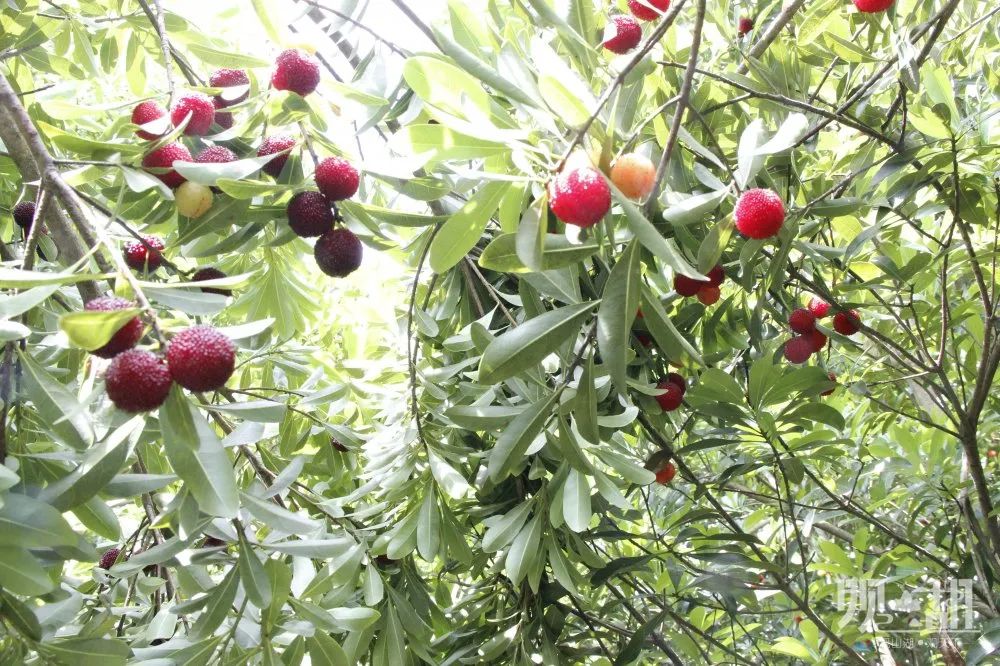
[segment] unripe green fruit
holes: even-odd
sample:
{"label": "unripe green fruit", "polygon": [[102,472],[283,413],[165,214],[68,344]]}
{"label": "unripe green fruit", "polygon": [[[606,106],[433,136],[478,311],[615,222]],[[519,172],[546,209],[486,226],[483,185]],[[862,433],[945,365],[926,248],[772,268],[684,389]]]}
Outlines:
{"label": "unripe green fruit", "polygon": [[179,214],[192,219],[199,218],[212,207],[213,195],[209,187],[189,181],[182,184],[175,192],[176,207]]}

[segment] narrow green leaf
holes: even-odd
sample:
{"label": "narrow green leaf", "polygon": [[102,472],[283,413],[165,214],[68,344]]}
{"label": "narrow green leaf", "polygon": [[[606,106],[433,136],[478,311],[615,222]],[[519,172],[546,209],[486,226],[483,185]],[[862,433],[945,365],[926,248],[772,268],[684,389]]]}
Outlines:
{"label": "narrow green leaf", "polygon": [[238,563],[238,567],[245,592],[253,604],[262,610],[266,610],[271,604],[271,585],[264,567],[244,537],[240,535],[240,553]]}
{"label": "narrow green leaf", "polygon": [[492,182],[485,185],[456,213],[443,225],[431,244],[429,258],[432,269],[438,273],[443,273],[463,259],[480,238],[489,219],[497,209],[501,199],[509,184],[502,182]]}
{"label": "narrow green leaf", "polygon": [[538,435],[549,416],[559,396],[558,392],[553,392],[548,398],[537,402],[516,417],[498,438],[489,456],[488,471],[490,479],[496,482],[508,476],[515,465],[519,464],[522,457],[534,438]]}
{"label": "narrow green leaf", "polygon": [[577,392],[574,414],[576,418],[576,426],[581,435],[588,441],[595,444],[600,443],[600,435],[598,425],[597,396],[595,384],[593,356],[588,355],[584,365]]}
{"label": "narrow green leaf", "polygon": [[27,596],[38,596],[46,593],[54,589],[56,585],[35,557],[26,548],[14,546],[2,546],[0,550],[0,586],[16,594]]}
{"label": "narrow green leaf", "polygon": [[505,561],[505,570],[507,576],[515,586],[525,577],[539,555],[541,534],[543,525],[541,515],[535,515],[521,530],[515,538],[508,551]]}
{"label": "narrow green leaf", "polygon": [[612,269],[603,292],[597,320],[597,340],[602,359],[609,372],[616,387],[623,395],[627,390],[627,376],[626,367],[631,327],[636,315],[641,284],[641,266],[639,258],[638,242],[634,239],[625,249]]}
{"label": "narrow green leaf", "polygon": [[667,610],[664,610],[654,615],[640,626],[632,636],[616,657],[614,662],[615,666],[624,666],[633,662],[641,655],[642,649],[650,634],[655,632],[667,615]]}
{"label": "narrow green leaf", "polygon": [[484,351],[479,368],[479,382],[489,384],[505,380],[524,370],[537,364],[577,332],[599,301],[567,306],[547,312],[531,319],[495,338]]}
{"label": "narrow green leaf", "polygon": [[60,382],[55,379],[25,351],[19,350],[18,354],[24,368],[25,389],[39,414],[48,424],[48,432],[59,442],[79,450],[85,449],[92,445],[95,437],[90,416],[79,403],[74,395]]}
{"label": "narrow green leaf", "polygon": [[[546,224],[545,220],[547,211],[546,206],[547,198],[544,194],[532,205],[526,209],[521,217],[514,240],[516,256],[528,270],[536,272],[544,270],[543,254],[546,238]],[[491,257],[486,257],[488,263]],[[495,245],[497,238],[491,245]],[[500,247],[493,251],[498,251]]]}
{"label": "narrow green leaf", "polygon": [[226,518],[235,518],[239,507],[239,498],[231,463],[218,436],[200,415],[196,415],[179,386],[174,386],[160,411],[165,453],[173,468],[197,501],[201,510],[210,515]]}
{"label": "narrow green leaf", "polygon": [[238,567],[233,567],[218,585],[208,593],[208,602],[203,613],[199,617],[192,629],[194,636],[200,638],[211,636],[227,617],[230,612],[237,591],[239,579],[239,571]]}
{"label": "narrow green leaf", "polygon": [[633,233],[643,246],[676,272],[696,279],[707,280],[706,276],[700,273],[690,265],[680,252],[672,239],[665,239],[652,223],[645,217],[641,210],[612,183],[608,181],[613,194],[625,213],[628,224]]}
{"label": "narrow green leaf", "polygon": [[586,476],[575,469],[570,468],[564,483],[562,496],[563,500],[562,505],[563,515],[567,526],[575,532],[582,532],[588,528],[592,514],[591,506],[590,485]]}

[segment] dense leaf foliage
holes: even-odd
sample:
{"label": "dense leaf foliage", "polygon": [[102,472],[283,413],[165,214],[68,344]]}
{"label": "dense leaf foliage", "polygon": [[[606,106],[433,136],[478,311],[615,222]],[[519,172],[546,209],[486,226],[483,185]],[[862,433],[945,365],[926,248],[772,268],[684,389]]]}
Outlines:
{"label": "dense leaf foliage", "polygon": [[[9,0],[0,12],[0,185],[1,285],[0,646],[2,663],[300,664],[983,663],[999,644],[1000,522],[996,514],[998,315],[997,9],[975,0],[897,0],[887,12],[861,13],[849,0],[614,2],[441,2],[441,20],[406,0],[219,3],[219,27],[176,12],[168,0]],[[173,337],[195,325],[212,325],[236,345],[235,372],[222,361],[190,343],[185,376],[138,414],[108,400],[109,341],[138,315],[145,326],[139,348],[164,355]],[[969,585],[962,623],[937,622],[940,599],[913,591]],[[606,23],[629,9],[642,20],[640,43],[603,48]],[[845,603],[844,590],[861,582],[880,591],[879,607]],[[268,44],[226,40],[226,21],[257,26]],[[292,197],[314,189],[315,165],[332,156],[317,192],[292,212]],[[83,306],[112,292],[125,299],[114,309]],[[25,225],[14,206],[34,201],[34,223]],[[152,380],[125,399],[144,405]]]}

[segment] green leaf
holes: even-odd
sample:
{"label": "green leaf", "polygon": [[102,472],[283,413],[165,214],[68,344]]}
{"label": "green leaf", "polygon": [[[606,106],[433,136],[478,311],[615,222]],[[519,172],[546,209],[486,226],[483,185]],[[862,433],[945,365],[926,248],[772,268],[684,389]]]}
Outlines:
{"label": "green leaf", "polygon": [[[515,259],[519,260],[528,271],[543,271],[543,254],[546,238],[546,225],[543,221],[546,217],[546,203],[547,197],[544,195],[524,211],[513,239]],[[488,246],[484,253],[501,238],[501,236]],[[493,251],[500,252],[502,245]]]}
{"label": "green leaf", "polygon": [[430,247],[430,264],[433,270],[442,274],[463,259],[479,240],[489,219],[497,209],[501,199],[509,184],[501,182],[492,182],[485,185],[456,213],[441,227]]}
{"label": "green leaf", "polygon": [[456,161],[465,161],[482,158],[509,152],[511,148],[502,142],[489,141],[460,133],[440,124],[408,125],[394,134],[390,142],[390,148],[400,154],[408,154],[425,159],[423,163],[428,167],[439,162]]}
{"label": "green leaf", "polygon": [[791,656],[797,658],[809,660],[811,656],[808,648],[796,639],[789,636],[781,636],[767,649],[770,651]]}
{"label": "green leaf", "polygon": [[55,379],[24,350],[17,350],[24,370],[25,389],[39,415],[48,425],[48,433],[59,442],[78,450],[86,449],[93,444],[95,437],[90,417],[71,392],[60,382]]}
{"label": "green leaf", "polygon": [[[592,242],[573,244],[565,236],[556,234],[544,234],[542,240],[539,271],[548,271],[578,264],[596,253],[599,248],[597,244]],[[517,252],[517,241],[519,234],[507,233],[494,238],[479,257],[479,265],[486,269],[500,272],[519,273],[529,273],[533,271],[522,261]]]}
{"label": "green leaf", "polygon": [[30,608],[16,597],[4,590],[0,590],[0,599],[2,603],[0,607],[0,615],[15,627],[21,633],[31,639],[37,641],[41,640],[42,634],[42,629],[36,616]]}
{"label": "green leaf", "polygon": [[704,365],[704,361],[698,351],[676,327],[651,289],[643,285],[642,292],[642,303],[644,322],[662,352],[670,359],[676,361],[682,357],[681,351],[685,353],[700,364]]}
{"label": "green leaf", "polygon": [[28,337],[31,333],[31,329],[19,322],[7,320],[0,320],[0,343],[10,342]]}
{"label": "green leaf", "polygon": [[222,50],[210,46],[203,41],[191,42],[186,45],[189,52],[207,64],[219,67],[234,68],[267,68],[273,66],[271,61]]}
{"label": "green leaf", "polygon": [[78,537],[61,513],[49,504],[19,493],[10,493],[5,496],[4,504],[0,509],[0,544],[9,544],[27,548],[65,546],[75,545]]}
{"label": "green leaf", "polygon": [[272,42],[278,44],[283,42],[282,35],[277,26],[283,25],[277,21],[268,5],[274,3],[270,3],[265,0],[252,0],[252,4],[262,27]]}
{"label": "green leaf", "polygon": [[534,366],[577,333],[584,321],[588,318],[598,301],[567,306],[546,312],[525,322],[497,337],[489,344],[483,354],[479,368],[479,382],[487,384],[497,383],[509,378],[526,369]]}
{"label": "green leaf", "polygon": [[240,538],[240,550],[238,566],[243,587],[251,602],[259,609],[265,610],[271,605],[271,585],[264,566],[241,533]]}
{"label": "green leaf", "polygon": [[77,273],[52,273],[36,271],[26,271],[4,267],[0,267],[0,288],[7,289],[24,289],[32,287],[51,285],[67,285],[81,282],[112,278],[114,275]]}
{"label": "green leaf", "polygon": [[690,196],[666,208],[663,213],[663,218],[672,224],[681,226],[703,221],[706,216],[718,207],[727,194],[727,190],[724,189]]}
{"label": "green leaf", "polygon": [[535,515],[521,530],[515,538],[508,550],[504,565],[506,574],[513,584],[517,585],[527,574],[539,556],[542,527],[543,523],[540,515]]}
{"label": "green leaf", "polygon": [[488,471],[490,479],[497,482],[509,475],[514,466],[518,464],[534,438],[538,435],[551,413],[553,407],[559,396],[558,392],[553,392],[547,399],[538,401],[515,418],[498,438],[489,456]]}
{"label": "green leaf", "polygon": [[117,639],[101,638],[69,638],[46,643],[40,646],[40,650],[54,659],[59,663],[77,666],[124,666],[131,652],[127,644]]}
{"label": "green leaf", "polygon": [[314,666],[350,666],[351,662],[347,654],[340,645],[324,631],[317,631],[307,640],[311,661]]}
{"label": "green leaf", "polygon": [[1000,627],[996,627],[988,630],[978,637],[975,642],[966,654],[966,666],[977,666],[986,658],[997,653],[1000,649]]}
{"label": "green leaf", "polygon": [[37,596],[47,593],[54,589],[56,585],[35,557],[26,548],[14,546],[1,546],[0,551],[0,586],[16,594],[27,596]]}
{"label": "green leaf", "polygon": [[575,532],[581,532],[588,529],[592,514],[590,492],[590,485],[586,476],[575,469],[570,468],[564,483],[562,497],[562,511],[567,526]]}
{"label": "green leaf", "polygon": [[470,430],[484,431],[501,429],[510,422],[512,418],[524,411],[523,407],[498,406],[486,405],[480,406],[471,405],[467,406],[457,406],[446,409],[442,415],[460,427]]}
{"label": "green leaf", "polygon": [[700,273],[686,261],[672,239],[665,239],[655,227],[643,214],[641,210],[612,183],[608,181],[613,194],[625,213],[628,224],[633,233],[643,246],[676,272],[700,280],[707,280],[706,276]]}
{"label": "green leaf", "polygon": [[72,312],[63,315],[59,321],[59,327],[67,336],[72,344],[83,349],[90,351],[100,348],[104,345],[129,321],[142,312],[139,308],[130,308],[111,312],[91,311]]}
{"label": "green leaf", "polygon": [[239,507],[239,499],[231,463],[217,434],[200,416],[195,414],[180,387],[175,385],[160,411],[165,453],[173,468],[197,501],[200,509],[210,515],[226,518],[235,518]]}
{"label": "green leaf", "polygon": [[654,615],[647,620],[639,627],[616,657],[614,662],[615,666],[624,666],[633,662],[638,659],[647,640],[650,634],[654,633],[666,617],[669,612],[665,609]]}
{"label": "green leaf", "polygon": [[588,355],[583,367],[583,371],[578,387],[574,411],[577,429],[583,438],[592,443],[599,444],[601,440],[598,424],[597,399],[594,374],[595,374],[593,357]]}
{"label": "green leaf", "polygon": [[236,596],[239,580],[239,571],[238,567],[232,567],[220,583],[208,593],[208,604],[192,628],[192,632],[195,637],[207,637],[212,635],[228,616]]}
{"label": "green leaf", "polygon": [[598,314],[596,336],[603,363],[607,368],[617,389],[624,395],[627,390],[627,374],[626,369],[631,328],[637,312],[641,282],[641,266],[639,256],[638,242],[634,239],[625,249],[612,269],[605,285]]}

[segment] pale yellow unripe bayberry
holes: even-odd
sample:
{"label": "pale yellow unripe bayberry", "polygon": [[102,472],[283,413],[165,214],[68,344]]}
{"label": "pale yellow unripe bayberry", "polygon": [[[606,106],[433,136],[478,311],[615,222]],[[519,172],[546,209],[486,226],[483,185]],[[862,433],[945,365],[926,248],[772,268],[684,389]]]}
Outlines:
{"label": "pale yellow unripe bayberry", "polygon": [[211,208],[213,201],[213,194],[209,187],[189,181],[182,184],[175,192],[176,207],[179,214],[194,219],[200,217]]}
{"label": "pale yellow unripe bayberry", "polygon": [[624,195],[634,200],[640,200],[649,195],[653,188],[655,177],[656,167],[649,158],[637,153],[627,153],[618,158],[612,168],[610,174],[612,182]]}

